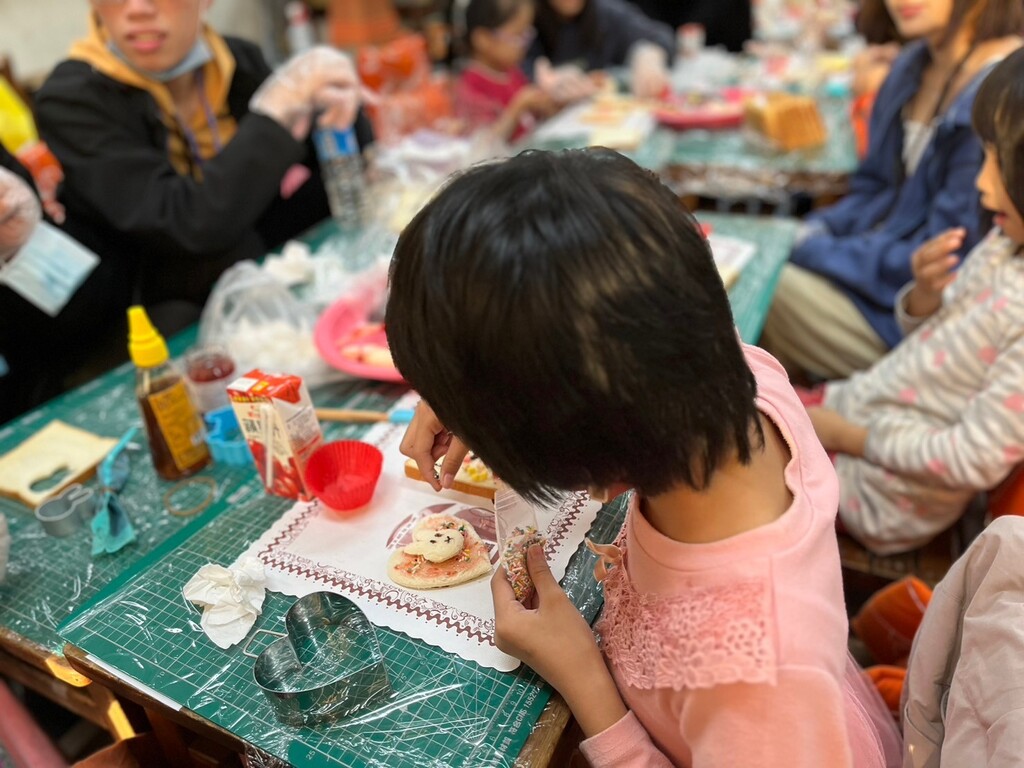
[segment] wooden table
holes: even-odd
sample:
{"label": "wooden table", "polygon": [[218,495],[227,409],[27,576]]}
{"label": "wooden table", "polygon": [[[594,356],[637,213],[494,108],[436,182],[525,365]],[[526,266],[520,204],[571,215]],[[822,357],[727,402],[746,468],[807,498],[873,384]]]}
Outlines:
{"label": "wooden table", "polygon": [[[117,700],[110,692],[146,707],[155,725],[174,722],[234,752],[249,748],[233,729],[220,726],[194,711],[175,707],[155,692],[134,685],[109,670],[126,666],[124,659],[93,657],[74,647],[64,646],[55,628],[63,620],[80,615],[84,606],[116,592],[155,564],[157,554],[188,542],[202,526],[216,522],[229,507],[259,502],[262,493],[250,469],[216,468],[219,498],[201,520],[183,522],[166,514],[157,502],[165,488],[151,473],[145,451],[134,451],[132,476],[123,493],[140,536],[138,543],[113,556],[93,559],[81,555],[88,545],[86,533],[59,540],[45,539],[26,509],[3,500],[0,505],[11,521],[15,541],[8,583],[0,587],[0,671],[35,688],[94,721],[96,702],[109,706],[103,725],[121,738],[132,731],[126,717],[111,711]],[[737,324],[744,339],[757,340],[778,274],[789,253],[797,225],[786,219],[708,214],[701,217],[717,233],[750,239],[758,245],[758,254],[730,292]],[[138,419],[132,393],[132,370],[126,365],[0,429],[0,449],[6,451],[53,418],[62,418],[83,427],[115,437]],[[546,765],[554,753],[570,716],[563,702],[556,697],[549,701],[515,764],[520,765]],[[59,686],[85,688],[90,693],[74,702]],[[172,344],[178,353],[192,340],[186,335]],[[370,406],[381,391],[372,389],[366,395]],[[323,232],[310,238],[314,243],[324,238]],[[168,675],[189,675],[183,668]]]}

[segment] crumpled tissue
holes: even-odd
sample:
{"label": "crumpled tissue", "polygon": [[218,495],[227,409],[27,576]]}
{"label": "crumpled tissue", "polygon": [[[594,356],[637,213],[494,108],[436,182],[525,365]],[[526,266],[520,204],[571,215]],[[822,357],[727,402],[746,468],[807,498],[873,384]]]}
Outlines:
{"label": "crumpled tissue", "polygon": [[183,595],[188,600],[203,608],[201,626],[208,637],[220,648],[226,649],[244,639],[260,614],[265,595],[266,580],[263,563],[257,557],[247,556],[238,561],[237,566],[229,568],[214,564],[209,564],[202,567],[183,588]]}
{"label": "crumpled tissue", "polygon": [[284,246],[280,256],[274,255],[267,256],[263,264],[263,268],[267,274],[271,275],[289,287],[309,282],[314,277],[314,264],[309,246],[299,241],[288,241]]}

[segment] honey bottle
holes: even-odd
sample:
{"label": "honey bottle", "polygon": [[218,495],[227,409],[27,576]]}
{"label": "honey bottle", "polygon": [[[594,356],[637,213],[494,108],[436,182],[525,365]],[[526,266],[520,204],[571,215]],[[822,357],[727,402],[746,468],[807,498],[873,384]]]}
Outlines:
{"label": "honey bottle", "polygon": [[205,467],[210,461],[203,423],[191,400],[183,377],[171,361],[165,340],[153,326],[143,307],[135,306],[128,309],[129,329],[129,352],[136,369],[136,393],[149,442],[154,467],[158,475],[167,480],[176,480],[191,475]]}

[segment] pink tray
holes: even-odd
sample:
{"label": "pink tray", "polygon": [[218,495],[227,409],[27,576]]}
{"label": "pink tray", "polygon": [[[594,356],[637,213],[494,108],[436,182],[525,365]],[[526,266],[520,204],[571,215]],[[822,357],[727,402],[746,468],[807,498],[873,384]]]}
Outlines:
{"label": "pink tray", "polygon": [[320,354],[327,363],[344,372],[357,377],[381,381],[405,382],[398,370],[392,366],[377,366],[364,363],[342,354],[342,349],[349,345],[376,345],[387,347],[386,336],[382,325],[368,322],[365,304],[354,300],[342,299],[333,304],[321,314],[314,330],[314,340]]}
{"label": "pink tray", "polygon": [[744,121],[745,117],[742,105],[725,104],[713,109],[707,106],[693,107],[672,107],[656,110],[653,115],[661,125],[678,130],[700,129],[709,130],[733,128],[739,127]]}

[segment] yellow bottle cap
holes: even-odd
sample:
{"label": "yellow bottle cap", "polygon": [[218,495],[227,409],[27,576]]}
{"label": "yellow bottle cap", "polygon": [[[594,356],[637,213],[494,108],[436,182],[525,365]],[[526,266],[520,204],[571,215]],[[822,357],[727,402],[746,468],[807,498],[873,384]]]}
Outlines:
{"label": "yellow bottle cap", "polygon": [[128,309],[129,329],[129,353],[134,364],[139,367],[148,368],[163,364],[169,359],[169,353],[165,340],[153,326],[143,306],[133,306]]}

